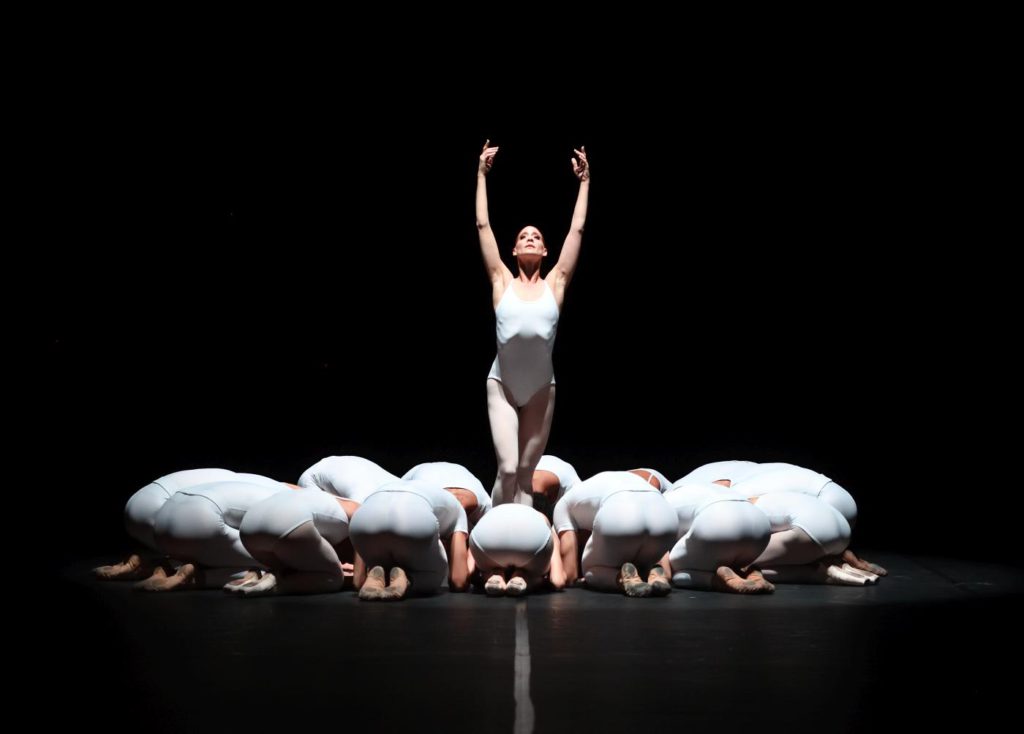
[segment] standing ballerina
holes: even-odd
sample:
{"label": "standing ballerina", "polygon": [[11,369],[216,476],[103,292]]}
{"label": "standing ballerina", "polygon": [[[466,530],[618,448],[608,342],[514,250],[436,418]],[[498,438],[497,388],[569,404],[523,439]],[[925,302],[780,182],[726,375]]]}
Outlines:
{"label": "standing ballerina", "polygon": [[498,244],[489,222],[486,186],[486,178],[499,147],[490,147],[488,139],[479,158],[476,201],[477,226],[484,263],[491,282],[497,329],[497,355],[487,379],[488,413],[499,468],[491,499],[494,506],[509,502],[532,505],[532,483],[534,470],[547,444],[554,409],[555,387],[551,357],[557,324],[565,293],[578,261],[588,203],[590,171],[584,146],[574,152],[579,157],[571,160],[573,172],[581,182],[570,228],[562,247],[558,261],[545,277],[541,278],[541,263],[548,253],[543,236],[536,227],[526,226],[518,233],[512,255],[516,258],[518,273],[514,275],[501,259]]}

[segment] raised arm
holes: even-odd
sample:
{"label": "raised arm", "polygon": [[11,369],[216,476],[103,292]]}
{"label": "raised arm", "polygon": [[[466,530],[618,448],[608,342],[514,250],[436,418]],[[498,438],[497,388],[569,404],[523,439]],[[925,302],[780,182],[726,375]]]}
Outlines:
{"label": "raised arm", "polygon": [[486,176],[493,164],[494,158],[499,149],[498,147],[489,147],[490,140],[486,140],[480,156],[477,177],[476,202],[476,218],[480,244],[486,270],[491,283],[497,285],[504,285],[506,272],[511,279],[511,273],[501,260],[497,242],[489,222],[486,183]]}
{"label": "raised arm", "polygon": [[561,294],[574,272],[578,261],[588,204],[590,171],[584,145],[580,149],[575,151],[579,159],[571,159],[573,171],[580,182],[578,194],[569,231],[562,247],[558,261],[548,276],[555,278],[553,286],[557,297]]}

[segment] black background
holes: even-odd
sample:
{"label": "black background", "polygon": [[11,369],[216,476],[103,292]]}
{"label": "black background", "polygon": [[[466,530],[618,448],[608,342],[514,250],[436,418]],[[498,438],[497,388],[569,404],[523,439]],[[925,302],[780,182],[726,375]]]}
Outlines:
{"label": "black background", "polygon": [[578,189],[569,164],[572,147],[585,143],[594,169],[590,206],[579,269],[567,293],[555,353],[558,394],[549,451],[573,463],[583,477],[601,470],[653,465],[674,480],[702,462],[730,458],[789,461],[822,471],[852,491],[862,510],[853,546],[1011,561],[1015,508],[995,499],[1014,468],[992,415],[1010,408],[1006,365],[983,334],[1004,312],[974,270],[991,242],[968,222],[974,202],[959,115],[936,77],[852,66],[819,72],[808,58],[798,74],[750,65],[723,83],[702,74],[658,65],[551,78],[541,62],[490,81],[463,71],[406,69],[400,79],[369,76],[366,59],[328,83],[263,67],[221,67],[207,75],[135,72],[122,59],[117,76],[96,84],[74,68],[55,102],[67,114],[53,150],[59,166],[48,181],[30,254],[47,278],[40,297],[22,305],[37,345],[29,389],[40,408],[32,420],[46,490],[75,498],[73,514],[62,513],[61,561],[127,550],[120,511],[131,492],[165,472],[212,465],[292,480],[324,455],[357,453],[399,474],[421,460],[462,462],[490,487],[495,469],[485,406],[485,377],[494,354],[493,316],[474,225],[475,161],[485,137],[502,147],[489,180],[491,219],[508,265],[514,232],[528,223],[542,228],[557,259]]}

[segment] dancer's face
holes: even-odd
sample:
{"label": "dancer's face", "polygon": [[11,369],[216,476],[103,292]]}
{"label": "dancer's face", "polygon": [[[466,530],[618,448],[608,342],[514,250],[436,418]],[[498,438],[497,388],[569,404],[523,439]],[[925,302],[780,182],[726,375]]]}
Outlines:
{"label": "dancer's face", "polygon": [[538,256],[543,257],[547,255],[547,250],[545,245],[543,236],[537,228],[532,226],[526,226],[517,234],[516,243],[513,252],[513,256],[517,257],[524,256]]}

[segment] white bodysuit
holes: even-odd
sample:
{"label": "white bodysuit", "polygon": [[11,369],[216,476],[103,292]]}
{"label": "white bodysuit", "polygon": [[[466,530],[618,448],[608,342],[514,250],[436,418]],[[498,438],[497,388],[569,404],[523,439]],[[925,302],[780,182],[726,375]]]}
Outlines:
{"label": "white bodysuit", "polygon": [[616,575],[624,562],[634,562],[643,574],[671,548],[677,537],[678,523],[676,513],[661,492],[638,475],[625,471],[605,471],[581,482],[563,496],[554,508],[554,525],[556,532],[586,530],[593,531],[583,550],[582,571],[589,587],[607,591],[618,591]]}
{"label": "white bodysuit", "polygon": [[455,496],[438,485],[420,480],[399,480],[383,485],[369,495],[351,519],[349,526],[350,537],[357,553],[364,559],[367,569],[377,566],[402,568],[410,579],[414,594],[429,594],[438,592],[448,575],[448,557],[441,541],[450,539],[455,532],[469,533],[466,513]]}
{"label": "white bodysuit", "polygon": [[253,506],[276,493],[293,491],[286,484],[275,482],[266,484],[230,479],[191,487],[179,491],[169,498],[154,518],[154,534],[158,548],[172,558],[218,568],[246,568],[257,564],[240,541],[239,530],[246,512]]}
{"label": "white bodysuit", "polygon": [[219,481],[245,481],[272,486],[280,484],[274,480],[254,474],[237,474],[231,470],[215,468],[178,471],[161,477],[135,492],[128,500],[125,507],[125,527],[130,536],[152,550],[158,550],[154,533],[154,523],[156,515],[170,497],[180,491],[203,484]]}
{"label": "white bodysuit", "polygon": [[298,482],[300,487],[309,488],[316,488],[343,498],[362,504],[367,496],[385,483],[397,481],[398,477],[388,472],[372,461],[359,456],[331,456],[320,460],[303,472]]}
{"label": "white bodysuit", "polygon": [[473,530],[469,539],[469,548],[478,568],[484,571],[485,575],[495,569],[516,569],[538,579],[549,571],[554,543],[550,527],[542,514],[531,508],[521,505],[508,503],[492,509]]}
{"label": "white bodysuit", "polygon": [[477,500],[477,508],[466,514],[471,528],[478,522],[491,507],[491,497],[485,490],[481,482],[467,469],[461,465],[449,462],[429,462],[416,465],[402,476],[402,480],[415,479],[420,479],[445,488],[460,488],[472,491]]}
{"label": "white bodysuit", "polygon": [[[271,569],[329,573],[338,576],[342,575],[337,554],[324,547],[324,542],[333,549],[349,537],[349,518],[336,496],[315,488],[304,488],[287,492],[279,492],[255,504],[245,513],[239,528],[240,538],[244,547],[257,561]],[[303,532],[295,532],[307,523],[312,525]]]}
{"label": "white bodysuit", "polygon": [[543,293],[539,299],[528,301],[521,299],[510,282],[496,308],[497,354],[487,377],[502,383],[510,393],[517,407],[525,406],[540,389],[555,382],[553,372],[552,355],[559,316],[558,306],[550,286],[544,281]]}
{"label": "white bodysuit", "polygon": [[767,516],[738,490],[709,483],[685,483],[681,481],[663,495],[677,513],[679,538],[671,550],[669,556],[674,585],[681,587],[710,589],[714,573],[718,567],[723,566],[739,569],[749,565],[760,556],[769,542],[772,530]]}
{"label": "white bodysuit", "polygon": [[856,524],[857,504],[850,493],[827,476],[806,468],[783,462],[757,463],[745,461],[724,461],[709,464],[699,467],[678,481],[675,485],[712,482],[719,479],[730,479],[732,487],[744,493],[746,497],[757,497],[776,492],[798,492],[818,498],[838,511],[852,528]]}
{"label": "white bodysuit", "polygon": [[559,480],[559,489],[555,501],[561,498],[564,494],[581,481],[580,477],[572,465],[556,456],[544,454],[541,458],[535,468],[536,471],[547,471],[556,475]]}

